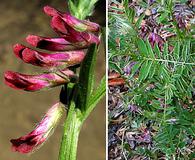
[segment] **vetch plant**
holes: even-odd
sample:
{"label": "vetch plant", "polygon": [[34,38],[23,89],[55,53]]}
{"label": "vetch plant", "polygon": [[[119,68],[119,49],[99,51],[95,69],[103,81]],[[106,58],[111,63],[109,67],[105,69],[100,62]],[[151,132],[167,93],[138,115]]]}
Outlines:
{"label": "vetch plant", "polygon": [[[109,28],[109,72],[113,74],[113,71],[118,72],[119,76],[123,80],[123,84],[119,83],[111,83],[109,89],[109,159],[116,159],[119,157],[123,159],[174,159],[194,159],[194,147],[195,129],[194,125],[195,105],[194,89],[195,85],[194,77],[195,69],[194,38],[194,1],[190,0],[179,1],[177,0],[161,0],[135,1],[123,0],[121,4],[113,0],[110,1],[122,7],[114,7],[117,5],[111,5],[110,10],[109,19],[110,23]],[[120,78],[116,78],[111,80],[116,82]]]}
{"label": "vetch plant", "polygon": [[79,134],[82,126],[84,122],[100,100],[105,94],[106,87],[105,76],[104,76],[96,89],[94,84],[95,80],[95,67],[97,54],[101,36],[101,30],[98,24],[86,20],[86,17],[92,13],[94,6],[97,0],[80,0],[74,2],[70,0],[69,3],[69,8],[72,13],[65,13],[57,10],[49,6],[44,6],[44,12],[51,17],[51,27],[59,36],[54,38],[31,35],[27,36],[26,41],[31,47],[20,44],[13,45],[13,50],[15,55],[24,62],[36,66],[44,68],[45,72],[43,73],[31,75],[10,71],[6,71],[4,74],[5,84],[13,88],[28,91],[46,90],[58,86],[62,86],[59,102],[52,106],[47,112],[41,121],[32,132],[19,138],[11,140],[12,146],[12,150],[22,153],[31,153],[42,145],[52,133],[54,129],[63,115],[65,110],[67,110],[67,116],[64,123],[64,132],[62,137],[59,155],[59,160],[76,160],[77,146]]}

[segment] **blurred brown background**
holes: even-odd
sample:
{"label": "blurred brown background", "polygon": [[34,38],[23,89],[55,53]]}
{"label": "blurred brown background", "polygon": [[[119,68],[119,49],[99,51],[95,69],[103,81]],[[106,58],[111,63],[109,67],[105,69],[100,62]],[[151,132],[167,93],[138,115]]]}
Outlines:
{"label": "blurred brown background", "polygon": [[[58,101],[59,91],[60,93],[60,87],[55,88],[48,91],[43,91],[30,93],[28,92],[14,90],[3,84],[3,72],[6,70],[11,70],[23,73],[35,73],[41,69],[27,64],[26,64],[16,58],[12,51],[12,45],[16,43],[24,43],[24,38],[29,34],[33,34],[45,36],[56,36],[49,26],[49,20],[51,19],[42,12],[42,7],[47,4],[62,10],[65,10],[67,6],[64,0],[1,0],[0,3],[0,71],[0,122],[0,160],[58,160],[58,151],[60,146],[60,142],[62,134],[63,119],[54,133],[45,144],[36,152],[30,155],[23,155],[11,151],[11,145],[9,140],[13,138],[17,138],[31,131],[49,107]],[[101,160],[105,159],[105,142],[106,138],[105,127],[105,100],[102,100],[90,116],[84,125],[81,132],[78,150],[78,160]],[[97,80],[99,80],[105,71],[105,58],[104,49],[102,45],[99,55],[97,66]],[[98,16],[98,20],[102,21],[100,17],[102,16],[97,13],[94,15]]]}

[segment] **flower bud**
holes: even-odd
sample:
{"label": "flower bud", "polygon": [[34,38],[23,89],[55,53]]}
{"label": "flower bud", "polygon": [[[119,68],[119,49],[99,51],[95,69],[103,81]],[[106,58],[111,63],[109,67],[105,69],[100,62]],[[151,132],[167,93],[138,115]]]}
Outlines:
{"label": "flower bud", "polygon": [[70,81],[75,79],[76,77],[73,71],[72,71],[68,69],[63,69],[65,70],[58,71],[51,73],[47,73],[36,75],[27,75],[15,72],[9,71],[5,72],[4,74],[5,84],[15,89],[18,89],[28,91],[35,91],[43,89],[46,89],[58,86],[70,82]]}
{"label": "flower bud", "polygon": [[88,47],[89,46],[77,46],[73,44],[72,43],[67,41],[63,38],[52,38],[44,37],[33,35],[29,35],[28,37],[27,35],[26,41],[31,45],[38,48],[47,50],[52,51],[67,51],[80,49],[84,49]]}
{"label": "flower bud", "polygon": [[21,59],[25,62],[34,65],[42,67],[56,67],[61,66],[66,67],[73,66],[77,64],[79,64],[83,61],[85,54],[83,51],[72,51],[64,52],[48,53],[39,52],[24,46],[20,44],[15,44],[17,45],[14,45],[13,49],[16,56]]}
{"label": "flower bud", "polygon": [[62,104],[61,103],[57,103],[51,107],[47,112],[41,121],[36,127],[33,131],[28,134],[17,139],[11,139],[12,146],[12,150],[15,151],[25,154],[28,153],[30,153],[39,148],[49,137],[53,132],[63,114],[64,109]]}
{"label": "flower bud", "polygon": [[100,42],[99,38],[93,34],[92,33],[84,32],[79,32],[75,30],[69,26],[65,23],[64,22],[61,17],[55,16],[54,16],[51,21],[51,26],[56,33],[57,33],[66,40],[72,43],[77,46],[82,47],[87,47],[94,43],[97,44],[101,43]]}
{"label": "flower bud", "polygon": [[67,13],[63,13],[49,6],[45,6],[44,8],[44,12],[48,15],[54,17],[52,16],[57,16],[61,17],[63,21],[75,30],[81,32],[89,31],[94,32],[98,32],[100,27],[98,24],[85,20],[80,20],[74,17]]}

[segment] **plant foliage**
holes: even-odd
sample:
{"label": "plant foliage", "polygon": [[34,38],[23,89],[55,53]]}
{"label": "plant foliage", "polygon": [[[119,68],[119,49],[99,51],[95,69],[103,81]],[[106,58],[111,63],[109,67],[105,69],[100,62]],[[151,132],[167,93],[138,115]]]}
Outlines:
{"label": "plant foliage", "polygon": [[[128,91],[122,94],[122,102],[125,106],[134,105],[141,109],[142,113],[130,114],[126,114],[131,121],[124,124],[128,126],[125,132],[132,132],[136,128],[138,131],[143,124],[150,134],[152,138],[149,148],[146,144],[141,151],[139,145],[132,150],[127,147],[131,145],[126,137],[127,145],[123,147],[127,149],[123,153],[124,158],[131,158],[137,155],[144,156],[155,159],[162,157],[169,159],[192,159],[194,150],[192,146],[195,136],[194,118],[195,116],[195,96],[194,88],[195,86],[195,69],[194,38],[193,21],[189,14],[194,14],[190,5],[190,1],[176,1],[172,0],[166,1],[153,1],[155,2],[145,1],[132,2],[125,0],[119,4],[123,6],[115,9],[112,5],[110,7],[112,11],[109,14],[109,69],[119,72],[126,81],[128,87]],[[181,27],[182,22],[179,18],[179,6],[184,8],[182,15],[186,12],[185,27]],[[129,66],[132,62],[136,63],[131,68],[128,74],[125,73],[125,67]],[[156,35],[154,42],[151,39],[150,34]],[[138,127],[132,128],[132,120]],[[146,24],[149,22],[152,26]],[[122,11],[119,13],[118,8]],[[147,126],[150,121],[151,125]],[[143,27],[146,30],[142,31]]]}

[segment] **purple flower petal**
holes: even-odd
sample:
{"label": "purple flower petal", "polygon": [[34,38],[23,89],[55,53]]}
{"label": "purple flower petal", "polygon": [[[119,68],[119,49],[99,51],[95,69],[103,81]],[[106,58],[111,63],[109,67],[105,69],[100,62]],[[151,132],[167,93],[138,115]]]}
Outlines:
{"label": "purple flower petal", "polygon": [[131,62],[131,63],[124,67],[124,69],[123,69],[125,74],[128,75],[130,75],[132,67],[137,63],[135,62]]}

